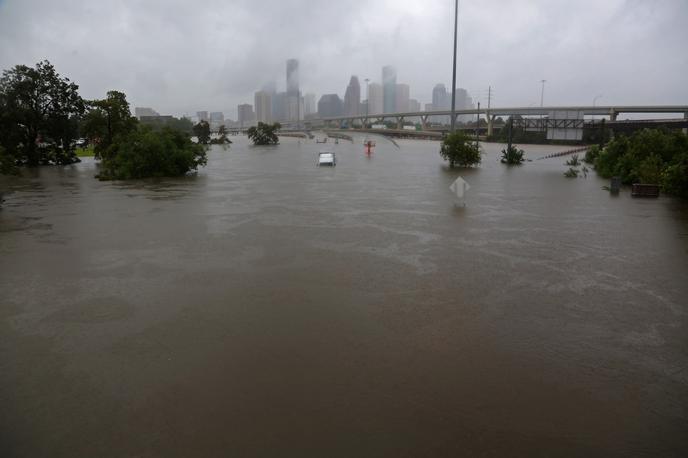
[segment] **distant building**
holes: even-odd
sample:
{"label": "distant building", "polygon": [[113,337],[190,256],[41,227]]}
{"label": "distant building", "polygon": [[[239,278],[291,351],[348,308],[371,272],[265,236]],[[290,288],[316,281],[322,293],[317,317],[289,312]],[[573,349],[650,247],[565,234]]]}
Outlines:
{"label": "distant building", "polygon": [[431,103],[426,103],[424,106],[424,111],[426,112],[430,112],[434,111],[434,105]]}
{"label": "distant building", "polygon": [[317,114],[316,98],[315,94],[311,93],[307,93],[304,97],[304,115],[307,116]]}
{"label": "distant building", "polygon": [[384,99],[383,86],[378,83],[370,83],[368,87],[369,93],[369,97],[368,106],[369,110],[368,114],[383,114],[384,108]]}
{"label": "distant building", "polygon": [[255,114],[253,110],[253,106],[250,104],[239,104],[238,107],[238,120],[240,127],[246,127],[253,124],[255,121]]}
{"label": "distant building", "polygon": [[335,117],[343,115],[343,104],[341,98],[336,94],[324,94],[320,99],[318,103],[318,114],[320,118],[329,117]]}
{"label": "distant building", "polygon": [[357,76],[352,76],[346,90],[344,101],[344,111],[345,115],[350,116],[354,116],[359,114],[360,106],[360,92],[361,88]]}
{"label": "distant building", "polygon": [[294,59],[288,59],[286,65],[286,92],[290,95],[297,95],[299,92],[299,65],[298,60]]}
{"label": "distant building", "polygon": [[411,112],[420,112],[421,110],[421,105],[419,101],[415,99],[409,99],[408,107],[408,111]]}
{"label": "distant building", "polygon": [[393,113],[397,111],[396,108],[396,69],[392,66],[384,66],[382,69],[383,102],[384,113]]}
{"label": "distant building", "polygon": [[272,104],[272,117],[273,121],[282,121],[286,120],[287,110],[287,93],[285,92],[273,93]]}
{"label": "distant building", "polygon": [[408,84],[397,83],[396,86],[396,99],[395,106],[396,112],[409,112],[409,98],[410,88]]}
{"label": "distant building", "polygon": [[[432,96],[432,101],[433,111],[445,111],[450,109],[451,101],[451,95],[447,91],[445,85],[441,83],[437,83],[433,89]],[[449,124],[450,120],[450,116],[437,116],[433,117],[433,121],[443,124]]]}
{"label": "distant building", "polygon": [[209,115],[209,122],[211,130],[218,130],[221,125],[224,125],[224,121],[225,121],[223,112],[211,112]]}
{"label": "distant building", "polygon": [[198,121],[204,121],[208,122],[209,120],[209,118],[208,111],[201,111],[197,112]]}
{"label": "distant building", "polygon": [[145,107],[135,107],[135,115],[139,120],[143,117],[150,117],[159,116],[159,113],[152,109],[153,108]]}
{"label": "distant building", "polygon": [[159,126],[161,125],[165,125],[172,121],[174,117],[170,115],[155,115],[147,116],[139,116],[139,120],[141,124],[148,125],[155,125]]}
{"label": "distant building", "polygon": [[256,119],[259,122],[269,123],[272,122],[272,93],[267,91],[259,91],[254,94],[254,98]]}

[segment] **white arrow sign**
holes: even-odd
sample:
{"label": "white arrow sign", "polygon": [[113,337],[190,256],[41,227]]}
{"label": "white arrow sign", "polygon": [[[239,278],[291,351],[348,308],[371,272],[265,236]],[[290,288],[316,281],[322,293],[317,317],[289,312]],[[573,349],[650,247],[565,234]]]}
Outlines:
{"label": "white arrow sign", "polygon": [[458,199],[464,198],[465,192],[469,190],[470,186],[463,178],[459,176],[450,186],[450,190],[456,194]]}

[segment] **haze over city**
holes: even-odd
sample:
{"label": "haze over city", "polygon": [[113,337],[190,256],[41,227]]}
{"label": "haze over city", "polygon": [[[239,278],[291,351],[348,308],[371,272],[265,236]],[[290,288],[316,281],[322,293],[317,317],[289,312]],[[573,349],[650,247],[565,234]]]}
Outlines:
{"label": "haze over city", "polygon": [[[410,97],[423,105],[432,102],[432,89],[439,82],[451,87],[452,1],[317,2],[313,1],[207,1],[202,5],[182,1],[108,2],[29,0],[0,0],[0,67],[6,69],[18,63],[29,65],[46,58],[77,83],[84,97],[96,99],[112,88],[126,92],[133,106],[151,107],[164,114],[193,115],[200,110],[225,112],[226,117],[236,119],[238,104],[254,102],[254,92],[273,83],[278,91],[285,91],[285,61],[291,57],[299,60],[300,93],[338,94],[342,99],[352,74],[361,81],[361,99],[365,99],[365,78],[381,84],[381,68],[387,64],[396,67],[397,82],[410,85]],[[611,0],[607,1],[494,1],[461,3],[459,14],[459,56],[457,86],[466,89],[475,102],[486,103],[488,85],[494,89],[492,106],[532,106],[540,103],[541,79],[546,79],[545,104],[589,105],[598,94],[598,104],[670,104],[688,101],[688,87],[684,84],[688,61],[684,43],[688,42],[688,4],[684,1]]]}

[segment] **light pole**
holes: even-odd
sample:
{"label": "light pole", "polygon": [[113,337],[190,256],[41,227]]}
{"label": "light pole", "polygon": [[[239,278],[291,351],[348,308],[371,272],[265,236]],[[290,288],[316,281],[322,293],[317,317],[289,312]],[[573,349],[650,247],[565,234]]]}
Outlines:
{"label": "light pole", "polygon": [[546,81],[547,80],[543,79],[541,81],[542,86],[541,89],[541,98],[540,105],[541,109],[543,107],[544,97],[544,90]]}
{"label": "light pole", "polygon": [[369,83],[370,79],[369,78],[365,78],[366,86],[366,115],[364,128],[368,129],[367,128],[368,119],[369,113],[370,102],[369,91]]}
{"label": "light pole", "polygon": [[[596,103],[597,99],[601,98],[603,95],[599,94],[601,95],[596,95],[593,99],[592,106],[594,110]],[[595,119],[595,115],[593,113],[593,119]]]}
{"label": "light pole", "polygon": [[453,54],[453,67],[452,86],[451,109],[451,132],[453,132],[455,128],[455,108],[456,86],[456,72],[457,50],[457,41],[458,19],[458,0],[455,0],[455,18],[454,31]]}

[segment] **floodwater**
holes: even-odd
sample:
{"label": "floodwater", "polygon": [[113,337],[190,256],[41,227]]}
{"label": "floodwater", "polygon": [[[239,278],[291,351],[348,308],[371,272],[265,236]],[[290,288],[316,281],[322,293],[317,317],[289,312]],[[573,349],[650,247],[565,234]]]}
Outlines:
{"label": "floodwater", "polygon": [[[208,166],[193,177],[152,181],[100,182],[93,178],[97,165],[91,160],[66,168],[43,168],[19,178],[0,179],[11,191],[0,214],[0,457],[154,457],[224,456],[243,457],[333,457],[688,456],[688,206],[674,198],[632,199],[626,190],[616,198],[600,188],[609,183],[594,176],[566,180],[564,158],[537,160],[511,168],[498,163],[499,145],[486,145],[482,167],[472,170],[449,170],[439,158],[437,142],[400,140],[399,147],[380,137],[371,158],[363,154],[362,137],[336,145],[284,138],[280,147],[252,147],[240,136],[228,151],[212,149]],[[335,149],[339,163],[335,168],[316,168],[316,152],[324,146]],[[465,207],[452,196],[448,186],[461,174],[470,185]],[[564,148],[527,145],[527,157],[533,159]]]}

